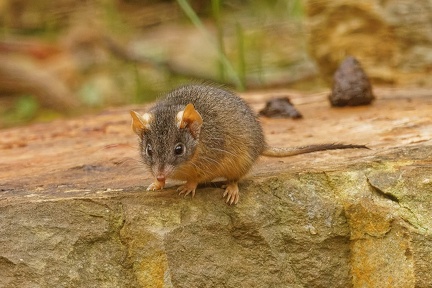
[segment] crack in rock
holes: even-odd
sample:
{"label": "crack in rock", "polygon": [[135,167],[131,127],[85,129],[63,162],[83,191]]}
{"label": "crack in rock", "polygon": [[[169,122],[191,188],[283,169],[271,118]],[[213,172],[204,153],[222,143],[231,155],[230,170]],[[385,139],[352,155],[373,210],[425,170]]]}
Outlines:
{"label": "crack in rock", "polygon": [[375,185],[371,183],[370,179],[367,177],[366,177],[368,185],[372,190],[374,192],[379,196],[383,198],[387,199],[396,203],[400,204],[400,201],[395,195],[384,191]]}

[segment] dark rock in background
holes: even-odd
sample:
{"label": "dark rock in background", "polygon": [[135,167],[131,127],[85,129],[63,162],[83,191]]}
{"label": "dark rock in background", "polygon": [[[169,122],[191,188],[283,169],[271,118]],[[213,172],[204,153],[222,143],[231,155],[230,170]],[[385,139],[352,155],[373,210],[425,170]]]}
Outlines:
{"label": "dark rock in background", "polygon": [[329,95],[329,99],[332,106],[342,107],[343,106],[352,106],[367,105],[371,103],[375,98],[372,92],[372,87],[368,77],[357,60],[354,57],[350,56],[344,60],[335,73],[333,81],[332,93]]}
{"label": "dark rock in background", "polygon": [[266,106],[259,112],[260,115],[265,116],[271,118],[289,118],[298,119],[303,117],[300,112],[296,109],[289,99],[288,97],[281,97],[279,98],[271,99],[266,102]]}

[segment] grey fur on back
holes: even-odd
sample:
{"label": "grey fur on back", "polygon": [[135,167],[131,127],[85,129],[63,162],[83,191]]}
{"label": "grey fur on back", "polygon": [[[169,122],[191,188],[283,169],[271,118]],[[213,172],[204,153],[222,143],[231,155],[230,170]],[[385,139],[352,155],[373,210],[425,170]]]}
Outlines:
{"label": "grey fur on back", "polygon": [[231,140],[236,139],[241,140],[243,145],[248,148],[251,158],[256,159],[262,152],[265,146],[265,142],[263,132],[260,124],[254,112],[244,100],[233,93],[213,86],[193,85],[189,85],[178,88],[167,95],[164,102],[174,104],[186,105],[189,103],[193,103],[196,109],[201,115],[203,119],[203,125],[200,139],[203,143],[212,147],[219,147],[225,149],[229,148]]}

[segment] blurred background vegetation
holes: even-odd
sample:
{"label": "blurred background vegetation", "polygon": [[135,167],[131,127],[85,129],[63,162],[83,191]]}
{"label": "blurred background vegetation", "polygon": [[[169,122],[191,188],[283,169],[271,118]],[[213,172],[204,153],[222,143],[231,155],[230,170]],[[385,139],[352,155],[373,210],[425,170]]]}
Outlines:
{"label": "blurred background vegetation", "polygon": [[313,91],[330,88],[332,75],[341,61],[348,55],[357,56],[374,83],[388,85],[403,85],[426,86],[431,82],[427,76],[432,70],[432,6],[429,0],[410,1],[404,0],[329,1],[323,0],[179,0],[175,1],[149,0],[90,0],[84,1],[60,0],[56,1],[0,0],[0,128],[36,121],[46,121],[60,117],[91,112],[109,106],[148,102],[181,83],[203,80],[227,85],[239,91],[279,87]]}

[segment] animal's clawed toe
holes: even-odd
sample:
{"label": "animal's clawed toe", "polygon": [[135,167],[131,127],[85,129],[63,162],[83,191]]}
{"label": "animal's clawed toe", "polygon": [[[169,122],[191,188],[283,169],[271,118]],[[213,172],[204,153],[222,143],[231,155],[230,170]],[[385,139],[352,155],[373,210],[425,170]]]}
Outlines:
{"label": "animal's clawed toe", "polygon": [[155,183],[150,184],[146,190],[148,191],[152,191],[159,190],[163,189],[163,186],[164,182],[163,184],[157,181],[153,182]]}
{"label": "animal's clawed toe", "polygon": [[236,181],[232,183],[228,183],[228,184],[223,186],[225,189],[225,191],[223,195],[224,199],[226,196],[226,203],[230,205],[235,204],[237,204],[239,200],[239,189]]}
{"label": "animal's clawed toe", "polygon": [[184,195],[184,197],[185,197],[190,194],[193,194],[190,196],[194,197],[195,195],[195,190],[197,189],[193,189],[186,187],[184,186],[186,185],[184,185],[180,186],[177,190],[178,193],[179,191],[179,195]]}
{"label": "animal's clawed toe", "polygon": [[191,197],[194,197],[195,195],[197,184],[198,183],[191,182],[187,182],[179,187],[178,186],[177,192],[179,192],[179,195],[184,195],[184,197],[185,197],[190,194],[191,194]]}

